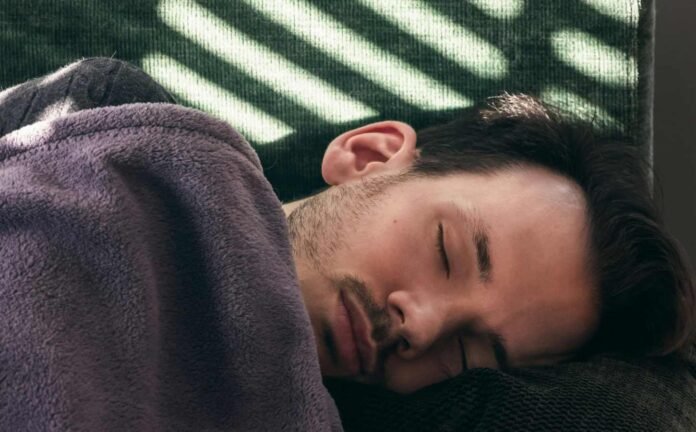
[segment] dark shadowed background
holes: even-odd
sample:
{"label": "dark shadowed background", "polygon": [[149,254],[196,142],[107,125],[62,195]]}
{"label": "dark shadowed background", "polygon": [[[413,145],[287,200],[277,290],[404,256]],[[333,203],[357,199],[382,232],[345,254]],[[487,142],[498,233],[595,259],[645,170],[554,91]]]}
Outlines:
{"label": "dark shadowed background", "polygon": [[696,268],[696,191],[696,31],[695,27],[696,11],[696,0],[657,0],[655,58],[654,160],[656,177],[661,185],[661,192],[666,222],[670,231],[680,240],[689,254],[692,266]]}

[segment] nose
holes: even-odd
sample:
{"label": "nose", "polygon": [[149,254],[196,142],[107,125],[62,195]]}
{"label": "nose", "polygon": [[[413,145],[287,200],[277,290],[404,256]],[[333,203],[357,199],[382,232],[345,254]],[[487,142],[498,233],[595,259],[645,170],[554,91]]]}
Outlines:
{"label": "nose", "polygon": [[405,359],[416,358],[425,352],[447,331],[446,326],[448,311],[433,296],[426,301],[425,299],[420,300],[415,294],[404,291],[394,291],[387,296],[387,309],[394,327],[392,332],[399,340],[397,350],[397,354]]}

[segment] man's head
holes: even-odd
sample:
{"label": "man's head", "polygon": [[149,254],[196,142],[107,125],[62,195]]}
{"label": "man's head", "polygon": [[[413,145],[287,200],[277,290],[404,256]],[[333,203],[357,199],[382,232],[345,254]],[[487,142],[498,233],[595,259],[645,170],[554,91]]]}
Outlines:
{"label": "man's head", "polygon": [[486,106],[471,110],[453,122],[416,133],[403,122],[377,122],[342,134],[329,145],[321,168],[325,181],[334,186],[294,206],[288,221],[301,290],[315,331],[322,374],[382,384],[396,391],[409,392],[475,367],[519,367],[552,363],[595,352],[666,354],[686,344],[693,328],[693,285],[673,242],[663,233],[651,202],[646,174],[635,151],[623,143],[595,140],[587,130],[564,120],[537,101],[525,96],[505,96]]}

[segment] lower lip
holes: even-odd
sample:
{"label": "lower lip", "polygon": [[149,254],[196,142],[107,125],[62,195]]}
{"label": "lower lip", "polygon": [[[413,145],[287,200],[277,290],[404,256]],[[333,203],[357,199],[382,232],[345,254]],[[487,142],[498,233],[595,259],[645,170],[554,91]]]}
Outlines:
{"label": "lower lip", "polygon": [[335,325],[335,333],[339,355],[343,364],[347,367],[349,374],[356,377],[360,371],[360,363],[357,350],[357,347],[347,309],[343,297],[342,292],[338,301]]}

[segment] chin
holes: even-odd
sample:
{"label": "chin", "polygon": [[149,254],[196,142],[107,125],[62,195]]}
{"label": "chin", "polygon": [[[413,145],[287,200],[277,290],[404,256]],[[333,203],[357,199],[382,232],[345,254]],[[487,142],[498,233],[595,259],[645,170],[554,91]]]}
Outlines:
{"label": "chin", "polygon": [[400,380],[392,376],[387,375],[383,384],[385,388],[393,392],[404,395],[410,394],[437,383],[438,381],[429,382],[425,381],[415,381],[410,377],[403,377],[407,379]]}

